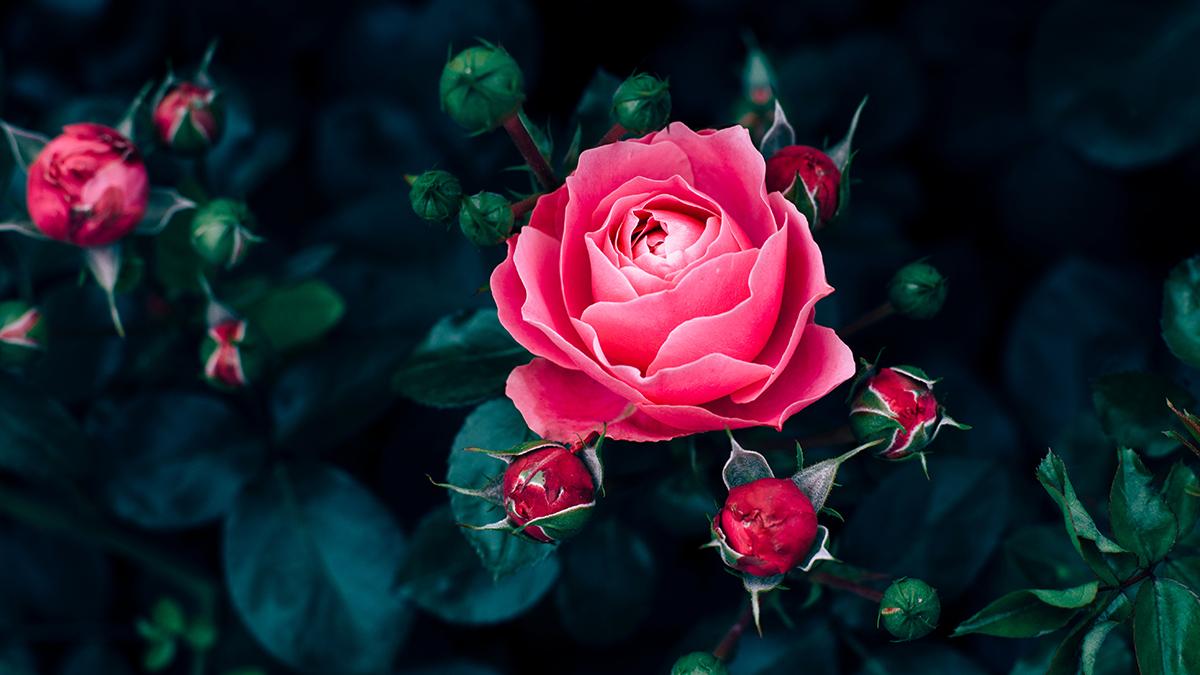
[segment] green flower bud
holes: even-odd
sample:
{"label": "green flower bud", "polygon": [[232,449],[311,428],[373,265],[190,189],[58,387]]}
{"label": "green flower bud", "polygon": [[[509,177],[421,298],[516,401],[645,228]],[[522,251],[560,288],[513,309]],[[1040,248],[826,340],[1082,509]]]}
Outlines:
{"label": "green flower bud", "polygon": [[885,591],[880,604],[879,617],[885,629],[902,642],[920,638],[935,630],[940,614],[940,600],[936,590],[920,579],[902,578],[892,583]]}
{"label": "green flower bud", "polygon": [[462,200],[462,187],[456,177],[446,171],[431,170],[411,179],[410,202],[415,213],[422,219],[437,222],[446,222],[458,214]]}
{"label": "green flower bud", "polygon": [[938,313],[944,303],[947,292],[947,281],[935,267],[923,262],[917,262],[902,267],[890,281],[888,289],[889,300],[896,311],[902,315],[916,319],[929,319]]}
{"label": "green flower bud", "polygon": [[728,671],[725,665],[711,653],[698,651],[686,654],[678,659],[672,668],[671,675],[727,675]]}
{"label": "green flower bud", "polygon": [[38,310],[21,301],[15,300],[0,303],[0,367],[8,367],[22,365],[30,362],[43,352],[46,336],[45,321]]}
{"label": "green flower bud", "polygon": [[501,243],[509,237],[513,230],[514,218],[509,201],[499,194],[488,192],[481,192],[464,199],[459,215],[460,226],[464,234],[470,241],[478,246],[489,246]]}
{"label": "green flower bud", "polygon": [[1164,285],[1161,327],[1163,338],[1172,353],[1183,362],[1194,367],[1200,367],[1200,256],[1196,256],[1180,263],[1171,270]]}
{"label": "green flower bud", "polygon": [[467,48],[451,58],[442,71],[439,86],[442,109],[459,124],[471,132],[482,133],[496,128],[517,111],[524,101],[523,76],[517,63],[503,48],[486,43]]}
{"label": "green flower bud", "polygon": [[252,214],[244,203],[224,198],[211,201],[200,207],[194,215],[191,226],[191,243],[195,251],[205,260],[211,264],[232,268],[244,260],[250,245],[259,240],[252,232],[255,222]]}
{"label": "green flower bud", "polygon": [[670,114],[671,102],[668,83],[646,73],[638,73],[625,80],[614,93],[612,109],[615,120],[626,129],[633,133],[643,133],[662,128],[666,123]]}

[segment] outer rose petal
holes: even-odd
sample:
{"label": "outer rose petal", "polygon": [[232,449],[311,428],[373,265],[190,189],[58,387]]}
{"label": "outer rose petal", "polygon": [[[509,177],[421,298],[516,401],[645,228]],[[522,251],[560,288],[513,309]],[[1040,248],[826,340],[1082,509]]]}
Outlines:
{"label": "outer rose petal", "polygon": [[544,438],[555,439],[571,439],[606,424],[606,435],[617,440],[642,441],[668,440],[689,432],[671,428],[637,411],[633,404],[613,393],[582,372],[559,367],[545,359],[536,358],[528,364],[514,369],[508,378],[506,393],[521,413],[530,429]]}

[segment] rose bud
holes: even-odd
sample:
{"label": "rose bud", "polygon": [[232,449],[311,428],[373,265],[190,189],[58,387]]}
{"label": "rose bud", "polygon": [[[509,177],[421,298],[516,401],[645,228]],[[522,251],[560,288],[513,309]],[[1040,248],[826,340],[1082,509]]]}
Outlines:
{"label": "rose bud", "polygon": [[836,164],[825,152],[809,146],[791,145],[778,150],[766,163],[766,187],[769,192],[781,192],[794,202],[810,199],[800,191],[807,191],[817,209],[817,224],[826,224],[836,215],[839,204],[839,195],[841,172]]}
{"label": "rose bud", "polygon": [[711,653],[698,651],[686,654],[678,659],[671,669],[671,675],[728,675],[728,670],[723,662]]}
{"label": "rose bud", "polygon": [[442,109],[461,126],[474,133],[482,133],[496,128],[517,112],[524,100],[523,75],[516,61],[503,48],[486,43],[467,48],[451,58],[442,71],[439,86]]}
{"label": "rose bud", "polygon": [[936,268],[924,262],[916,262],[902,267],[889,282],[888,293],[890,303],[899,314],[916,319],[929,319],[936,315],[944,303],[947,293],[946,280]]}
{"label": "rose bud", "polygon": [[149,193],[147,172],[138,151],[131,141],[113,129],[99,124],[83,123],[64,127],[63,133],[46,144],[29,167],[26,198],[30,217],[39,230],[49,238],[84,247],[97,247],[109,244],[130,233],[145,214]]}
{"label": "rose bud", "polygon": [[518,456],[512,460],[503,476],[503,495],[505,510],[510,521],[529,537],[547,544],[570,536],[580,529],[590,514],[590,508],[581,509],[581,518],[570,520],[566,529],[545,525],[529,525],[531,521],[556,515],[573,508],[588,506],[595,502],[596,483],[585,462],[569,449],[557,444]]}
{"label": "rose bud", "polygon": [[936,589],[919,579],[903,578],[892,583],[885,591],[880,603],[879,618],[884,628],[901,641],[908,641],[924,637],[935,629],[940,615],[940,600]]}
{"label": "rose bud", "polygon": [[186,154],[195,154],[203,152],[217,143],[224,129],[224,109],[217,89],[191,82],[180,82],[171,87],[157,102],[153,111],[153,120],[159,140],[168,148]]}
{"label": "rose bud", "polygon": [[191,243],[194,250],[207,262],[230,269],[240,263],[245,257],[251,244],[260,240],[251,232],[256,220],[243,202],[223,198],[213,200],[198,208],[193,217],[191,228]]}
{"label": "rose bud", "polygon": [[463,197],[461,184],[456,177],[446,171],[432,170],[408,179],[411,187],[409,195],[411,205],[415,213],[424,220],[435,222],[447,222],[458,214]]}
{"label": "rose bud", "polygon": [[723,539],[726,545],[741,556],[732,567],[755,576],[766,577],[784,574],[805,560],[817,536],[817,520],[815,511],[809,497],[789,478],[764,478],[733,487],[713,523],[714,532]]}
{"label": "rose bud", "polygon": [[243,387],[255,380],[261,374],[262,362],[259,352],[257,339],[253,337],[246,321],[235,319],[227,319],[210,327],[201,349],[201,357],[204,364],[204,378],[212,384],[220,388],[235,389]]}
{"label": "rose bud", "polygon": [[27,363],[40,354],[44,348],[46,334],[45,323],[39,311],[22,301],[14,300],[0,303],[0,366],[15,366]]}
{"label": "rose bud", "polygon": [[891,460],[902,460],[917,456],[925,463],[923,451],[935,438],[943,425],[963,429],[971,428],[947,416],[932,392],[935,381],[918,368],[907,366],[898,366],[876,370],[870,367],[856,385],[849,422],[859,443],[864,443],[880,439],[885,441],[876,452],[879,457]]}
{"label": "rose bud", "polygon": [[612,110],[614,120],[629,132],[641,134],[662,128],[667,122],[671,108],[671,99],[667,82],[646,73],[638,73],[625,80],[616,90],[613,97]]}
{"label": "rose bud", "polygon": [[514,217],[509,201],[499,194],[488,192],[480,192],[463,200],[459,216],[460,227],[465,236],[477,246],[492,246],[503,242],[513,233]]}

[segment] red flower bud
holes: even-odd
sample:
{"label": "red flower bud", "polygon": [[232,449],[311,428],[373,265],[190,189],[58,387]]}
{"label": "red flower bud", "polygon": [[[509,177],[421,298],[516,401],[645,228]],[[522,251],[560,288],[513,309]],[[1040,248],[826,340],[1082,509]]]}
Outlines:
{"label": "red flower bud", "polygon": [[736,561],[736,569],[755,576],[766,577],[783,574],[802,563],[812,547],[818,532],[816,513],[808,496],[789,478],[764,478],[733,487],[729,492],[725,504],[714,519],[714,527],[730,549],[743,556]]}
{"label": "red flower bud", "polygon": [[935,381],[918,368],[902,366],[879,369],[859,384],[851,407],[850,424],[857,438],[863,443],[879,439],[887,441],[876,452],[882,459],[901,460],[919,455],[935,438],[943,425],[963,429],[970,428],[946,415],[933,394]]}
{"label": "red flower bud", "polygon": [[134,229],[145,213],[149,194],[149,184],[146,169],[134,144],[115,130],[99,124],[86,123],[66,126],[62,134],[46,144],[29,168],[27,187],[27,206],[31,218],[40,231],[50,238],[86,247],[103,246],[122,238]]}
{"label": "red flower bud", "polygon": [[[569,509],[594,502],[596,489],[595,481],[584,460],[565,447],[553,446],[518,456],[508,466],[503,479],[503,496],[506,513],[513,524],[520,527],[535,519],[557,514]],[[536,525],[525,528],[523,532],[532,538],[547,543],[555,540]]]}
{"label": "red flower bud", "polygon": [[262,363],[255,342],[245,321],[236,319],[228,319],[210,327],[201,349],[201,354],[204,365],[204,377],[211,383],[219,387],[234,389],[245,386],[260,375]]}
{"label": "red flower bud", "polygon": [[[837,213],[841,172],[831,158],[820,150],[809,146],[791,145],[778,150],[766,163],[766,186],[768,191],[788,193],[794,189],[804,189],[805,186],[813,192],[820,220],[827,223]],[[797,177],[804,183],[801,187],[796,185]]]}
{"label": "red flower bud", "polygon": [[218,141],[223,129],[223,112],[215,89],[190,82],[181,82],[173,87],[158,101],[153,113],[153,120],[160,141],[170,148],[189,153],[203,151]]}

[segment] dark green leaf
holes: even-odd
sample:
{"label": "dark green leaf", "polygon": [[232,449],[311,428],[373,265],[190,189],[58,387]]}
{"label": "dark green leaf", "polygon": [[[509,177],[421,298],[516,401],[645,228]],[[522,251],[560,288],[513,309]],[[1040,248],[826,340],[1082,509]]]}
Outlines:
{"label": "dark green leaf", "polygon": [[1181,540],[1191,533],[1200,515],[1200,481],[1193,470],[1186,464],[1181,461],[1176,463],[1169,472],[1164,485],[1163,494],[1167,506],[1176,517],[1178,537]]}
{"label": "dark green leaf", "polygon": [[80,476],[88,472],[91,458],[84,435],[71,415],[58,403],[22,380],[0,372],[0,468],[39,480],[57,480]]}
{"label": "dark green leaf", "polygon": [[[507,465],[482,453],[464,451],[468,447],[491,448],[508,448],[533,438],[520,414],[508,399],[498,399],[483,403],[468,416],[452,444],[448,462],[447,482],[460,487],[480,488],[502,473]],[[502,531],[478,531],[463,529],[462,533],[469,540],[485,566],[498,578],[515,572],[523,567],[541,562],[554,550],[553,546],[528,540]],[[460,523],[479,526],[498,521],[506,517],[502,509],[482,499],[451,492],[449,498],[455,520]]]}
{"label": "dark green leaf", "polygon": [[459,313],[441,319],[402,365],[394,380],[395,387],[402,394],[418,402],[435,407],[454,407],[474,404],[503,391],[505,382],[512,369],[530,360],[530,354],[515,342],[499,322],[495,309],[481,309],[471,313]]}
{"label": "dark green leaf", "polygon": [[1022,527],[1009,535],[1004,544],[1005,555],[1010,564],[1019,574],[1022,580],[1020,584],[1035,587],[1061,587],[1078,585],[1094,577],[1082,562],[1067,539],[1063,537],[1061,524],[1054,523]]}
{"label": "dark green leaf", "polygon": [[953,635],[958,636],[973,633],[978,633],[1002,637],[1036,637],[1062,628],[1076,613],[1079,609],[1088,605],[1095,599],[1099,583],[1095,581],[1069,589],[1059,590],[1029,589],[1012,592],[998,599],[959,625]]}
{"label": "dark green leaf", "polygon": [[1059,507],[1064,517],[1064,525],[1072,543],[1083,559],[1104,582],[1116,583],[1117,579],[1101,553],[1122,553],[1123,549],[1100,533],[1093,520],[1077,497],[1062,460],[1051,451],[1042,461],[1037,470],[1037,478]]}
{"label": "dark green leaf", "polygon": [[247,487],[237,501],[224,527],[224,567],[231,600],[243,622],[270,653],[294,668],[316,673],[377,672],[388,667],[409,626],[409,611],[402,595],[392,582],[406,551],[405,539],[384,506],[346,474],[327,466],[278,467]]}
{"label": "dark green leaf", "polygon": [[168,290],[195,293],[199,293],[201,289],[200,279],[206,267],[204,261],[192,246],[190,229],[195,210],[184,210],[175,212],[154,240],[155,253],[154,268],[156,277]]}
{"label": "dark green leaf", "polygon": [[1093,403],[1103,428],[1116,445],[1141,449],[1149,456],[1163,456],[1180,446],[1174,439],[1165,436],[1162,432],[1173,427],[1175,418],[1164,402],[1169,399],[1179,406],[1188,407],[1194,405],[1194,399],[1189,392],[1168,378],[1151,373],[1118,373],[1103,376],[1093,381]]}
{"label": "dark green leaf", "polygon": [[1154,579],[1143,583],[1135,600],[1133,625],[1136,656],[1141,675],[1193,675],[1200,672],[1200,598],[1181,584],[1171,579]]}
{"label": "dark green leaf", "polygon": [[335,290],[321,280],[308,280],[294,285],[273,289],[244,310],[245,317],[263,333],[278,351],[287,351],[319,340],[339,322],[344,312],[344,302]]}
{"label": "dark green leaf", "polygon": [[[423,609],[448,622],[475,625],[503,622],[522,614],[538,602],[554,584],[559,575],[558,559],[552,557],[498,579],[485,569],[462,537],[449,509],[442,507],[425,516],[415,533],[409,555],[398,573],[398,582],[404,593]],[[514,536],[500,533],[515,540]]]}
{"label": "dark green leaf", "polygon": [[1115,539],[1126,549],[1136,554],[1143,564],[1150,564],[1163,558],[1175,543],[1177,535],[1177,522],[1159,490],[1152,485],[1153,478],[1133,449],[1125,448],[1118,451],[1119,464],[1110,495],[1110,519]]}
{"label": "dark green leaf", "polygon": [[1158,576],[1174,579],[1185,585],[1195,593],[1200,594],[1200,556],[1193,556],[1179,557],[1172,555],[1157,571]]}
{"label": "dark green leaf", "polygon": [[245,422],[219,396],[173,391],[144,395],[94,413],[91,422],[108,451],[103,494],[116,515],[150,529],[186,528],[202,524],[226,514],[243,486],[261,466],[265,449],[263,443],[252,435]]}
{"label": "dark green leaf", "polygon": [[1194,367],[1200,367],[1200,255],[1183,261],[1171,270],[1164,284],[1161,326],[1163,339],[1175,356],[1185,363]]}
{"label": "dark green leaf", "polygon": [[564,573],[556,591],[556,599],[563,626],[577,642],[587,645],[601,645],[617,643],[632,635],[654,607],[655,575],[654,562],[650,548],[638,533],[611,520],[591,526],[587,531],[566,544],[562,554]]}
{"label": "dark green leaf", "polygon": [[879,650],[868,659],[864,667],[859,671],[860,675],[959,675],[983,675],[987,672],[969,658],[956,650],[942,644],[914,644],[903,649],[888,648]]}

